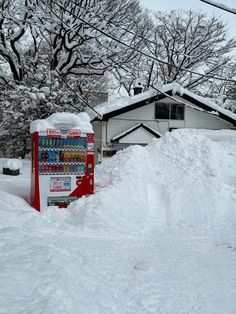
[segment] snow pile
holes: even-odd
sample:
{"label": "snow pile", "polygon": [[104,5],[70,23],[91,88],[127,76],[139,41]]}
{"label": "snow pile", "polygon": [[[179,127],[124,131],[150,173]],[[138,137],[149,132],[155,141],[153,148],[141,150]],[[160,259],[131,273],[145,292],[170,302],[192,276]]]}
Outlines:
{"label": "snow pile", "polygon": [[45,131],[48,129],[55,128],[66,127],[72,129],[79,129],[83,131],[84,132],[93,132],[92,126],[90,123],[90,118],[87,113],[83,112],[76,114],[71,113],[67,112],[64,112],[60,113],[55,113],[51,115],[46,119],[45,120],[41,119],[33,121],[30,126],[30,133]]}
{"label": "snow pile", "polygon": [[213,141],[219,142],[226,141],[235,141],[236,144],[236,130],[225,129],[219,130],[201,129],[192,129],[200,135],[205,136],[212,140]]}
{"label": "snow pile", "polygon": [[5,161],[4,168],[7,168],[11,170],[17,170],[22,168],[22,164],[21,160],[17,159],[9,159]]}
{"label": "snow pile", "polygon": [[208,226],[213,224],[215,228],[226,220],[233,217],[236,225],[235,207],[236,199],[236,187],[231,184],[236,177],[235,156],[230,154],[221,144],[213,142],[209,139],[189,130],[177,130],[155,141],[147,147],[133,146],[117,154],[112,158],[97,168],[97,178],[101,178],[97,182],[97,192],[91,197],[81,199],[71,205],[71,212],[67,221],[73,224],[89,229],[99,229],[108,232],[136,233],[150,231],[160,225],[184,224],[190,226]]}
{"label": "snow pile", "polygon": [[[236,313],[236,269],[235,201],[236,195],[236,142],[230,140],[216,143],[192,131],[181,130],[169,134],[145,148],[137,146],[125,150],[98,167],[96,173],[96,194],[87,198],[83,198],[73,204],[68,210],[52,208],[43,215],[37,212],[25,201],[30,189],[30,162],[23,159],[23,167],[21,175],[15,177],[0,175],[0,314],[30,314],[45,313],[56,314],[101,313],[130,314],[157,313],[174,314],[189,313],[194,314],[205,313],[209,314]],[[0,167],[6,160],[0,159]],[[209,234],[209,226],[215,236]]]}
{"label": "snow pile", "polygon": [[181,86],[178,83],[174,82],[173,83],[167,84],[164,86],[163,87],[164,91],[165,89],[169,90],[170,88],[171,85],[172,95],[180,94],[178,95],[183,96],[186,90]]}

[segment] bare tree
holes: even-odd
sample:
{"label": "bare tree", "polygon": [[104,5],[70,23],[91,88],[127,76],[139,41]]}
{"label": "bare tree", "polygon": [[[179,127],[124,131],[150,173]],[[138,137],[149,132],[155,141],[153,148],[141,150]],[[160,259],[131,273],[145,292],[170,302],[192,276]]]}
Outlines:
{"label": "bare tree", "polygon": [[[148,80],[149,74],[153,66],[153,62],[152,58],[148,58],[148,52],[146,47],[150,44],[150,40],[152,36],[154,25],[149,11],[146,10],[139,14],[137,22],[134,25],[132,29],[131,34],[133,34],[133,41],[136,44],[131,46],[134,49],[130,50],[126,50],[130,52],[122,55],[122,61],[119,66],[113,67],[111,72],[115,79],[116,84],[113,82],[114,86],[118,92],[130,94],[132,89],[133,83],[137,78],[144,82],[144,85],[148,86]],[[127,28],[128,36],[131,29]]]}
{"label": "bare tree", "polygon": [[[172,11],[168,14],[160,13],[155,14],[155,21],[156,25],[153,38],[154,44],[146,46],[149,52],[166,62],[166,64],[162,63],[158,63],[153,70],[153,80],[160,80],[166,83],[177,81],[189,89],[193,89],[209,80],[209,78],[203,75],[211,75],[214,79],[214,75],[218,75],[227,64],[229,64],[232,58],[229,54],[236,45],[236,41],[228,38],[226,29],[223,23],[215,17],[207,18],[207,16],[201,13],[195,13],[191,11]],[[203,76],[199,76],[193,73],[185,71],[186,69],[200,72]]]}
{"label": "bare tree", "polygon": [[227,31],[223,23],[214,17],[210,18],[203,14],[189,11],[172,11],[168,14],[159,12],[154,15],[153,22],[149,22],[149,27],[142,27],[146,30],[146,35],[142,43],[138,48],[141,53],[129,63],[129,67],[120,67],[114,75],[118,78],[125,90],[129,92],[132,85],[133,80],[138,77],[142,80],[145,86],[153,86],[158,81],[165,83],[169,83],[173,81],[177,81],[184,86],[190,89],[200,90],[204,93],[211,87],[215,84],[215,89],[219,89],[225,88],[234,81],[234,64],[231,51],[235,48],[236,42],[235,40],[228,38]]}

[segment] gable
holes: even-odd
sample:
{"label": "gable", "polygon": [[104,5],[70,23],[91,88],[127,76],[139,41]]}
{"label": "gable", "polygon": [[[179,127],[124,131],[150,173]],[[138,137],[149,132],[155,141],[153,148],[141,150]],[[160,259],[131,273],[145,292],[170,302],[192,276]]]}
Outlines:
{"label": "gable", "polygon": [[160,134],[146,125],[142,123],[140,123],[128,129],[116,136],[111,139],[111,142],[115,143],[130,144],[145,144],[150,143],[153,139],[154,137],[158,138],[162,136]]}
{"label": "gable", "polygon": [[[236,125],[236,115],[231,112],[230,111],[223,108],[218,108],[211,105],[212,102],[209,101],[209,105],[207,101],[201,101],[198,99],[194,98],[190,95],[185,94],[181,97],[185,100],[191,103],[212,115],[216,116],[215,113],[217,113],[217,116],[222,119],[233,124],[235,127]],[[196,97],[199,98],[200,98],[200,96]]]}
{"label": "gable", "polygon": [[146,104],[153,102],[155,99],[157,94],[156,90],[152,89],[147,91],[146,91],[137,95],[123,98],[119,98],[111,100],[99,105],[94,107],[92,111],[88,109],[88,112],[90,116],[92,121],[97,120],[99,115],[103,115],[103,121],[107,120],[111,117],[113,117],[124,112],[130,111],[131,110],[136,109]]}
{"label": "gable", "polygon": [[137,129],[131,133],[121,138],[120,138],[118,142],[124,144],[145,144],[149,143],[153,140],[154,136],[149,132],[146,130],[142,128],[138,128],[140,129]]}
{"label": "gable", "polygon": [[106,121],[113,117],[129,112],[134,110],[138,110],[143,107],[148,105],[156,101],[156,96],[149,98],[130,105],[129,106],[120,108],[108,113],[104,114],[102,120]]}

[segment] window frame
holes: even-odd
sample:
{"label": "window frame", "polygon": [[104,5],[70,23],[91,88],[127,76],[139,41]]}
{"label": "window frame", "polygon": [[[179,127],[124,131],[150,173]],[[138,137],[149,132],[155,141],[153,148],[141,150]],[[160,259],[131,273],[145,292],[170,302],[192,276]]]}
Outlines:
{"label": "window frame", "polygon": [[[159,102],[161,103],[156,102],[155,105],[155,120],[168,121],[170,120],[175,121],[184,121],[185,119],[185,106],[186,108],[185,104],[173,103],[174,104],[170,103],[163,103]],[[172,110],[172,105],[182,105],[183,107],[183,119],[173,119],[171,118]],[[169,107],[169,117],[167,118],[158,118],[157,115],[157,109],[158,105],[159,105],[161,104],[165,105]]]}

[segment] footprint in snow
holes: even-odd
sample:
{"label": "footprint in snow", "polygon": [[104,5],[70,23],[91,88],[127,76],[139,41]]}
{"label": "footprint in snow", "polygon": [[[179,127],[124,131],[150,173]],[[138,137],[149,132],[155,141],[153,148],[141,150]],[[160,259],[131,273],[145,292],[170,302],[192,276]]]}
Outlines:
{"label": "footprint in snow", "polygon": [[138,271],[148,271],[150,268],[149,262],[148,264],[146,261],[140,261],[136,263],[133,268]]}

